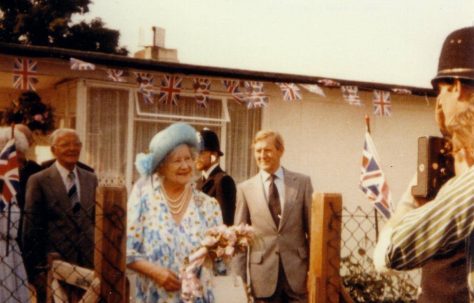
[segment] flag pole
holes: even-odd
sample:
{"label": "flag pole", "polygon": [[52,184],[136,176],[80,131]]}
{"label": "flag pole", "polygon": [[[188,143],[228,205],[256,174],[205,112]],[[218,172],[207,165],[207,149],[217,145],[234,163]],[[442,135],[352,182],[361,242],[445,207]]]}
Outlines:
{"label": "flag pole", "polygon": [[[379,235],[378,213],[375,207],[374,208],[375,226],[376,239],[376,243],[378,241]],[[366,113],[365,117],[366,129],[367,133],[371,134],[370,125],[370,119],[368,115]]]}

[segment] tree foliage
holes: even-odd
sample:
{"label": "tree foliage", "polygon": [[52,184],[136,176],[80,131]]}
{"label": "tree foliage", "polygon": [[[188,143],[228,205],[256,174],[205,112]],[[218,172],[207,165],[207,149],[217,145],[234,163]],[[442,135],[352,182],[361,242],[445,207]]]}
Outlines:
{"label": "tree foliage", "polygon": [[89,5],[92,0],[0,0],[0,41],[5,42],[58,47],[110,53],[125,55],[129,52],[124,47],[120,48],[118,45],[120,35],[119,31],[107,28],[99,17],[89,22],[83,21],[73,24],[72,18],[74,14],[78,14],[82,15],[89,12]]}

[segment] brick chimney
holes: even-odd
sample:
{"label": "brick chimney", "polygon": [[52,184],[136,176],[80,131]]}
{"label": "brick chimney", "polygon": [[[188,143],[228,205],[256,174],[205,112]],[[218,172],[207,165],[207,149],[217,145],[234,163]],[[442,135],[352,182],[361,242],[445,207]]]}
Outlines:
{"label": "brick chimney", "polygon": [[164,47],[165,35],[165,29],[158,27],[154,26],[152,27],[153,35],[153,41],[151,46],[146,46],[141,50],[136,52],[134,55],[135,58],[148,59],[166,62],[171,62],[178,63],[179,61],[177,55],[177,49],[168,49]]}

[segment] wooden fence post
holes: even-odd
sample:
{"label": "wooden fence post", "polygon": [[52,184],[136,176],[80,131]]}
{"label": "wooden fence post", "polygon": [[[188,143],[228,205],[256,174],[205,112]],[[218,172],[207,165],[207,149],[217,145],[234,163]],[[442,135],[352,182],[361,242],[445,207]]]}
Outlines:
{"label": "wooden fence post", "polygon": [[123,303],[128,302],[128,297],[126,289],[126,220],[126,213],[127,193],[125,187],[98,187],[96,197],[97,203],[95,240],[96,238],[95,268],[101,279],[101,298],[108,303]]}
{"label": "wooden fence post", "polygon": [[311,228],[310,251],[310,266],[308,275],[308,283],[309,303],[314,303],[339,302],[341,287],[340,272],[341,222],[342,202],[342,198],[340,194],[326,193],[314,193],[313,197],[311,213]]}

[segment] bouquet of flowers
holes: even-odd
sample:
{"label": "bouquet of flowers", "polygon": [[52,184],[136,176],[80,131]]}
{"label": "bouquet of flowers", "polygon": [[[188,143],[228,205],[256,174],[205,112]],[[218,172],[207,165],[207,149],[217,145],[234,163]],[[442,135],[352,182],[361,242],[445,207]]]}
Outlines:
{"label": "bouquet of flowers", "polygon": [[222,225],[208,230],[202,244],[201,249],[206,249],[209,258],[214,261],[217,258],[222,259],[225,261],[229,261],[236,253],[245,251],[251,243],[254,237],[254,232],[252,227],[248,225],[228,226]]}
{"label": "bouquet of flowers", "polygon": [[209,229],[206,233],[205,237],[201,243],[201,247],[185,259],[184,265],[181,270],[182,286],[181,299],[185,302],[194,302],[194,298],[202,297],[203,292],[203,288],[198,277],[198,273],[204,264],[212,264],[216,261],[220,261],[229,262],[236,253],[246,251],[254,239],[254,231],[252,227],[248,225],[227,226],[223,225]]}

